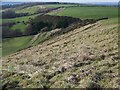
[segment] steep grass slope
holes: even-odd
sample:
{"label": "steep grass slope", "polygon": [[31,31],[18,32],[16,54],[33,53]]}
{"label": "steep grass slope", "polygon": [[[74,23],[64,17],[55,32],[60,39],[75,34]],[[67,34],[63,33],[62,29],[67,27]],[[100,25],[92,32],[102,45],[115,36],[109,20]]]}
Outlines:
{"label": "steep grass slope", "polygon": [[28,36],[24,36],[20,37],[12,38],[3,39],[3,44],[2,49],[3,47],[2,53],[3,57],[5,57],[11,54],[13,54],[19,51],[29,47],[37,45],[41,43],[46,40],[47,40],[48,37],[50,37],[49,33],[43,32],[45,33],[36,34],[38,35]]}
{"label": "steep grass slope", "polygon": [[111,20],[104,20],[106,21],[101,21],[94,24],[92,24],[76,29],[75,30],[54,38],[50,40],[44,42],[44,43],[37,46],[26,49],[4,58],[3,63],[3,86],[4,88],[25,87],[30,88],[28,87],[35,88],[33,87],[46,88],[81,88],[90,87],[88,88],[94,87],[113,88],[117,88],[119,87],[118,82],[119,84],[118,65],[118,44],[117,46],[118,40],[118,27],[117,23],[109,23],[113,21]]}
{"label": "steep grass slope", "polygon": [[20,37],[5,39],[3,41],[3,47],[2,45],[3,51],[2,49],[3,53],[3,56],[9,55],[9,54],[17,52],[17,51],[26,47],[30,45],[30,42],[32,38],[32,36],[28,36],[26,37]]}

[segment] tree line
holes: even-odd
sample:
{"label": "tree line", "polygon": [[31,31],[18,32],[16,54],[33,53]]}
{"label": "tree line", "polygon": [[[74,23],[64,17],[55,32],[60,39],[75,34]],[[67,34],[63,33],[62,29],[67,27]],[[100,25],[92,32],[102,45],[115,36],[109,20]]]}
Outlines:
{"label": "tree line", "polygon": [[52,30],[58,28],[65,28],[69,26],[71,24],[75,22],[77,22],[82,21],[80,19],[76,18],[69,17],[65,16],[56,16],[44,15],[40,15],[35,18],[31,20],[30,21],[26,26],[25,33],[25,35],[32,35],[36,34],[40,32],[44,32]]}
{"label": "tree line", "polygon": [[14,13],[16,12],[12,10],[8,10],[3,12],[2,13],[2,17],[3,19],[14,18],[18,17],[27,16],[29,14],[27,13],[21,13],[17,14],[19,13]]}
{"label": "tree line", "polygon": [[26,26],[24,32],[22,32],[19,30],[10,30],[10,26],[11,27],[16,24],[18,24],[13,22],[7,23],[2,24],[3,28],[3,38],[12,37],[23,36],[28,35],[26,36],[30,35],[34,35],[41,32],[45,32],[50,31],[57,28],[65,28],[69,26],[71,24],[75,22],[77,22],[81,21],[80,19],[76,18],[69,17],[65,16],[56,16],[44,15],[40,15],[36,17],[37,18],[31,19],[30,17],[29,22],[24,23]]}

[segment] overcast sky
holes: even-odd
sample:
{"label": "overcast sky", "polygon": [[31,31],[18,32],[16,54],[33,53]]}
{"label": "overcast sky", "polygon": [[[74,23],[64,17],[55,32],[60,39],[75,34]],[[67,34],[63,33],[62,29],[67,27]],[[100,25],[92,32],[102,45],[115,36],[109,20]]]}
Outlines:
{"label": "overcast sky", "polygon": [[[2,0],[3,3],[4,2],[74,2],[78,3],[87,2],[118,2],[120,0]],[[0,0],[0,1],[1,1],[1,0]]]}

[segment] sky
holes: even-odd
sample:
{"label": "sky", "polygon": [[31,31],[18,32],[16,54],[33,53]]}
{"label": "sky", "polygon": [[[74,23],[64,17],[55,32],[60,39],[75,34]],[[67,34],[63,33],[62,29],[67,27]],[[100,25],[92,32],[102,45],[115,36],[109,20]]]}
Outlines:
{"label": "sky", "polygon": [[[119,0],[2,0],[3,3],[4,2],[71,2],[78,3],[91,2],[119,2]],[[1,1],[1,0],[0,0],[0,1]]]}

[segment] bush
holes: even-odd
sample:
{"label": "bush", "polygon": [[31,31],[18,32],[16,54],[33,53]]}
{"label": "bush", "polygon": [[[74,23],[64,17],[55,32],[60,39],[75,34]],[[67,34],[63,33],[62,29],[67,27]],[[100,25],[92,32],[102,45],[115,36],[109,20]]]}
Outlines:
{"label": "bush", "polygon": [[25,28],[24,35],[30,35],[35,34],[35,31],[33,29],[31,24],[27,24],[27,26]]}

